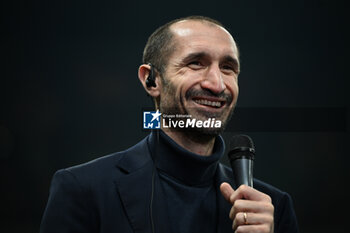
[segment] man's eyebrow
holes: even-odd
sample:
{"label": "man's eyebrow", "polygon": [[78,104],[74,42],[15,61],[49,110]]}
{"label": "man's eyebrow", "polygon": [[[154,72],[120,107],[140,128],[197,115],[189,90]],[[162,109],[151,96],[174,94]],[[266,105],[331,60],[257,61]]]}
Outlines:
{"label": "man's eyebrow", "polygon": [[[210,55],[208,53],[204,52],[194,52],[196,53],[191,53],[189,54],[181,60],[186,61],[193,60],[205,57],[209,57]],[[239,64],[239,60],[229,55],[226,56],[224,56],[222,60],[221,58],[222,61],[232,63],[238,66]]]}
{"label": "man's eyebrow", "polygon": [[235,58],[229,55],[225,56],[222,60],[222,61],[232,63],[238,66],[239,66],[239,62],[238,59]]}
{"label": "man's eyebrow", "polygon": [[240,65],[238,59],[235,58],[229,55],[225,56],[222,60],[222,62],[224,62],[231,63],[234,67],[234,69],[237,70],[235,71],[239,73],[240,71]]}
{"label": "man's eyebrow", "polygon": [[209,56],[209,54],[205,52],[194,52],[196,53],[191,53],[187,55],[187,56],[182,59],[185,62],[193,60],[198,59]]}
{"label": "man's eyebrow", "polygon": [[[183,63],[186,63],[191,61],[194,60],[200,59],[206,57],[210,57],[210,54],[209,54],[205,52],[195,52],[189,54],[185,57],[182,60]],[[238,59],[233,57],[230,55],[225,55],[221,60],[221,62],[224,62],[231,63],[234,67],[237,73],[240,69],[240,65]]]}

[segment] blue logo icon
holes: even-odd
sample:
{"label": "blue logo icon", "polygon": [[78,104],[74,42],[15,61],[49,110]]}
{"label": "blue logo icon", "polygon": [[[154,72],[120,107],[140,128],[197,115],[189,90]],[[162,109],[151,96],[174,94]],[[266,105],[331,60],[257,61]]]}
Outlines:
{"label": "blue logo icon", "polygon": [[161,124],[160,123],[160,118],[161,114],[158,109],[157,111],[149,111],[143,112],[143,128],[146,129],[160,129]]}

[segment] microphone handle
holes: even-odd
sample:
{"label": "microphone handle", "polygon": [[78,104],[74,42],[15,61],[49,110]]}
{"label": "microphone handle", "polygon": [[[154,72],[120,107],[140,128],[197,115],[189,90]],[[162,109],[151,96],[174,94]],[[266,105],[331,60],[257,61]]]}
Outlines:
{"label": "microphone handle", "polygon": [[240,158],[233,160],[230,161],[232,169],[233,169],[234,177],[235,184],[237,185],[236,189],[237,188],[241,185],[244,184],[248,186],[253,187],[253,160],[251,159],[246,158],[242,157],[244,158]]}

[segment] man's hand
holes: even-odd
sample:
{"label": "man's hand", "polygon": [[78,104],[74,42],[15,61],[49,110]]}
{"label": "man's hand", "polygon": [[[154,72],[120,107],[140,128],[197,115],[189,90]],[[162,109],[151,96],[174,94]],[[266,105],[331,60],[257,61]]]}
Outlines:
{"label": "man's hand", "polygon": [[269,233],[273,233],[274,229],[274,207],[272,204],[270,196],[267,195],[255,189],[245,185],[241,185],[237,190],[233,190],[231,186],[227,183],[222,183],[220,187],[221,192],[224,197],[232,206],[229,216],[233,221],[232,229],[237,233],[253,233],[258,232]]}

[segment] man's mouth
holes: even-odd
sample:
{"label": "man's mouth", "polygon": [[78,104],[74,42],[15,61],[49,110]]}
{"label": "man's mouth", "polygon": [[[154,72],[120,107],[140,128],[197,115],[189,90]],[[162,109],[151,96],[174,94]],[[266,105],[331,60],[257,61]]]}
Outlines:
{"label": "man's mouth", "polygon": [[201,99],[193,99],[194,102],[200,105],[208,106],[210,107],[217,108],[221,108],[225,103],[225,101],[217,100],[211,100],[205,99],[199,98]]}

